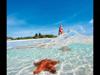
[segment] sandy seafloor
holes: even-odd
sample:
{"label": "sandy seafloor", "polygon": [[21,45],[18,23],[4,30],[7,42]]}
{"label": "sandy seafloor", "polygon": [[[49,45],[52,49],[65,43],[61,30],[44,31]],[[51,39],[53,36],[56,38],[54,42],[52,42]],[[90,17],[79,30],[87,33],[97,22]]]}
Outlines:
{"label": "sandy seafloor", "polygon": [[11,41],[7,41],[7,75],[33,75],[33,70],[35,69],[35,65],[34,67],[33,63],[42,59],[48,58],[49,59],[59,60],[60,62],[60,63],[56,65],[57,71],[57,73],[55,74],[51,74],[48,72],[44,71],[37,75],[93,75],[93,37],[91,36],[79,35],[69,36],[65,34],[56,38],[48,39],[50,38],[41,39],[25,40]]}

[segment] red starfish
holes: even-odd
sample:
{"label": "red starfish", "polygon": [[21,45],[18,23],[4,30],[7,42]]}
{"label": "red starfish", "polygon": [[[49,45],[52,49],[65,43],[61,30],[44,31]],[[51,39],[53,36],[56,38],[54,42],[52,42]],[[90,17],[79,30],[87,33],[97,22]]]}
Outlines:
{"label": "red starfish", "polygon": [[56,61],[48,59],[45,59],[40,61],[36,63],[33,64],[37,67],[35,70],[34,72],[33,70],[33,74],[38,74],[42,71],[49,71],[51,73],[56,73],[56,70],[55,65],[60,61]]}

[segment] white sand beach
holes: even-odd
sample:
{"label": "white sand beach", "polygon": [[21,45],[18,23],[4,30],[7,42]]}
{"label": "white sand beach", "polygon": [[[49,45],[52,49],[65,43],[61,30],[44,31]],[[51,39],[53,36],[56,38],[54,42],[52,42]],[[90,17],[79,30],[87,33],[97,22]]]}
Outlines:
{"label": "white sand beach", "polygon": [[34,47],[41,48],[47,48],[60,47],[74,43],[78,43],[89,44],[93,44],[93,36],[88,36],[79,34],[77,35],[71,36],[66,34],[62,34],[64,35],[61,35],[55,38],[48,38],[34,39],[20,40],[10,40],[6,42],[25,42],[29,43],[32,42],[30,45],[26,46],[27,45],[23,46],[25,45],[21,46],[16,47],[18,48],[30,48]]}

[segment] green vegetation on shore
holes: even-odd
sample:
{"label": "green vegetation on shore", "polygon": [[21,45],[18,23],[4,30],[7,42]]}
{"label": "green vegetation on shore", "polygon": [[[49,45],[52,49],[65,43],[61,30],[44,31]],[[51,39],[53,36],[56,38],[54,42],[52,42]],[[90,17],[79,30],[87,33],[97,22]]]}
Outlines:
{"label": "green vegetation on shore", "polygon": [[34,36],[24,37],[17,37],[15,38],[11,37],[7,37],[7,40],[15,40],[28,39],[32,39],[45,38],[54,38],[58,36],[52,34],[48,34],[42,35],[41,33],[37,34],[37,32]]}

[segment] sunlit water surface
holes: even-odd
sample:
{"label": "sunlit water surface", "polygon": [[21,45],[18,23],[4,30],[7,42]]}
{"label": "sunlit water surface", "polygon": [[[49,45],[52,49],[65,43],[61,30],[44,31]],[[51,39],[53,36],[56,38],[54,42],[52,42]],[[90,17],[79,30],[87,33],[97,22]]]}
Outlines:
{"label": "sunlit water surface", "polygon": [[[27,41],[11,42],[7,42],[7,75],[33,75],[33,71],[35,68],[34,64],[33,66],[34,61],[46,58],[51,59],[58,60],[61,62],[56,66],[57,70],[57,73],[53,75],[93,75],[93,45],[91,44],[73,43],[72,43],[68,45],[64,46],[70,48],[70,50],[63,51],[58,48],[60,47],[48,48],[38,48],[34,46],[32,47],[25,48],[25,47],[33,44],[34,43],[40,42],[40,40],[38,41],[39,40],[34,40],[32,41]],[[40,72],[42,73],[38,74],[39,75],[52,75],[48,72]],[[47,42],[50,40],[44,40],[46,41],[41,40],[42,44],[43,42]],[[18,46],[22,46],[21,48],[17,48]]]}

